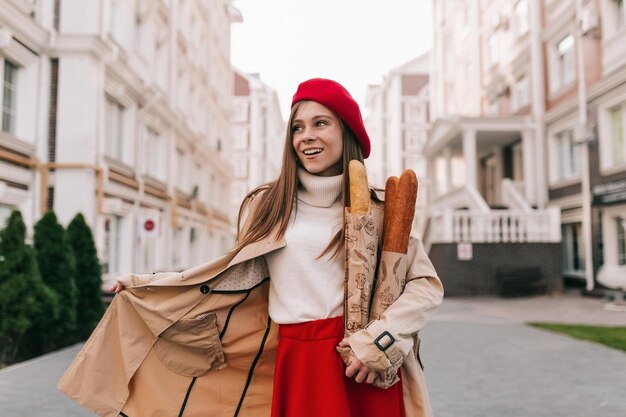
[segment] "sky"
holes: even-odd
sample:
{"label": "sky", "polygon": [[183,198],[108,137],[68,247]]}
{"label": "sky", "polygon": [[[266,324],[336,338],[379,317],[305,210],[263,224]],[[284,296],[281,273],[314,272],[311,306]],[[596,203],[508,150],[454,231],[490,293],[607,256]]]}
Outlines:
{"label": "sky", "polygon": [[382,83],[384,75],[393,69],[430,50],[432,45],[432,0],[235,0],[233,4],[242,14],[244,22],[232,24],[231,61],[235,67],[247,73],[259,73],[262,81],[277,91],[283,116],[287,118],[291,99],[299,83],[313,77],[331,78],[344,85],[361,106],[363,113],[367,85]]}

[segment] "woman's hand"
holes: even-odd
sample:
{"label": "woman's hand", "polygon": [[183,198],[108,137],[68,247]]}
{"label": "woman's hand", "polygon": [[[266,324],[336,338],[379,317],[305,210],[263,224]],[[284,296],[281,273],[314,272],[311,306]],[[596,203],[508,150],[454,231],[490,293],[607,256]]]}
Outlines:
{"label": "woman's hand", "polygon": [[[356,382],[359,383],[365,382],[369,384],[372,384],[378,374],[377,372],[369,368],[365,365],[351,352],[350,355],[350,360],[345,373],[348,378],[354,377]],[[339,344],[340,347],[349,347],[348,337],[344,337],[344,338]]]}
{"label": "woman's hand", "polygon": [[109,292],[113,292],[118,293],[124,289],[124,286],[118,282],[116,282],[110,289],[109,287]]}

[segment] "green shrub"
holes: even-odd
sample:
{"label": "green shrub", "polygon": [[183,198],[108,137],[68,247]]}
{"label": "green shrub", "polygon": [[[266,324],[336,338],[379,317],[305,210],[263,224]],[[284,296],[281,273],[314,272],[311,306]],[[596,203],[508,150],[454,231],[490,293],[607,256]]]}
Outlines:
{"label": "green shrub", "polygon": [[78,290],[77,315],[80,319],[77,324],[77,337],[81,340],[85,340],[94,329],[104,313],[104,305],[102,299],[102,277],[100,263],[97,255],[97,251],[91,231],[82,214],[78,213],[68,226],[67,231],[68,240],[73,252],[75,263],[75,280]]}
{"label": "green shrub", "polygon": [[17,358],[27,358],[38,354],[28,352],[33,345],[40,349],[50,344],[48,340],[48,333],[50,326],[58,317],[58,299],[52,290],[45,285],[41,279],[35,258],[33,249],[25,243],[26,228],[19,211],[15,210],[11,214],[4,229],[0,233],[0,363],[11,363]]}
{"label": "green shrub", "polygon": [[67,239],[66,232],[58,222],[55,213],[49,210],[34,226],[34,245],[37,262],[43,281],[59,296],[59,316],[54,325],[49,330],[53,349],[67,346],[78,341],[76,334],[76,327],[77,319],[76,310],[78,293],[75,281],[75,263],[72,251]]}

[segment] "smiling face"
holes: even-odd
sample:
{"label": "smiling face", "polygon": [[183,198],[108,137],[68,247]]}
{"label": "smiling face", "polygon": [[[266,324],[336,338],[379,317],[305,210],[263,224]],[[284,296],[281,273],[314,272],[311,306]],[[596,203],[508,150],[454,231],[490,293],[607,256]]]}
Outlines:
{"label": "smiling face", "polygon": [[340,120],[330,109],[314,101],[303,101],[300,106],[292,121],[291,130],[293,148],[299,161],[308,172],[321,176],[332,176],[341,174],[343,170],[342,160],[343,152],[343,132]]}

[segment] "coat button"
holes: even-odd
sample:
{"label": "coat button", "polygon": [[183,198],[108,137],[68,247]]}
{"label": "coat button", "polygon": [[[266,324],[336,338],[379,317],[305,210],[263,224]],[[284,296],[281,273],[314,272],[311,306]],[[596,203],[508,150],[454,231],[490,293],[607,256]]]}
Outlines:
{"label": "coat button", "polygon": [[207,294],[209,291],[210,290],[208,285],[202,285],[200,288],[201,293],[203,294]]}

